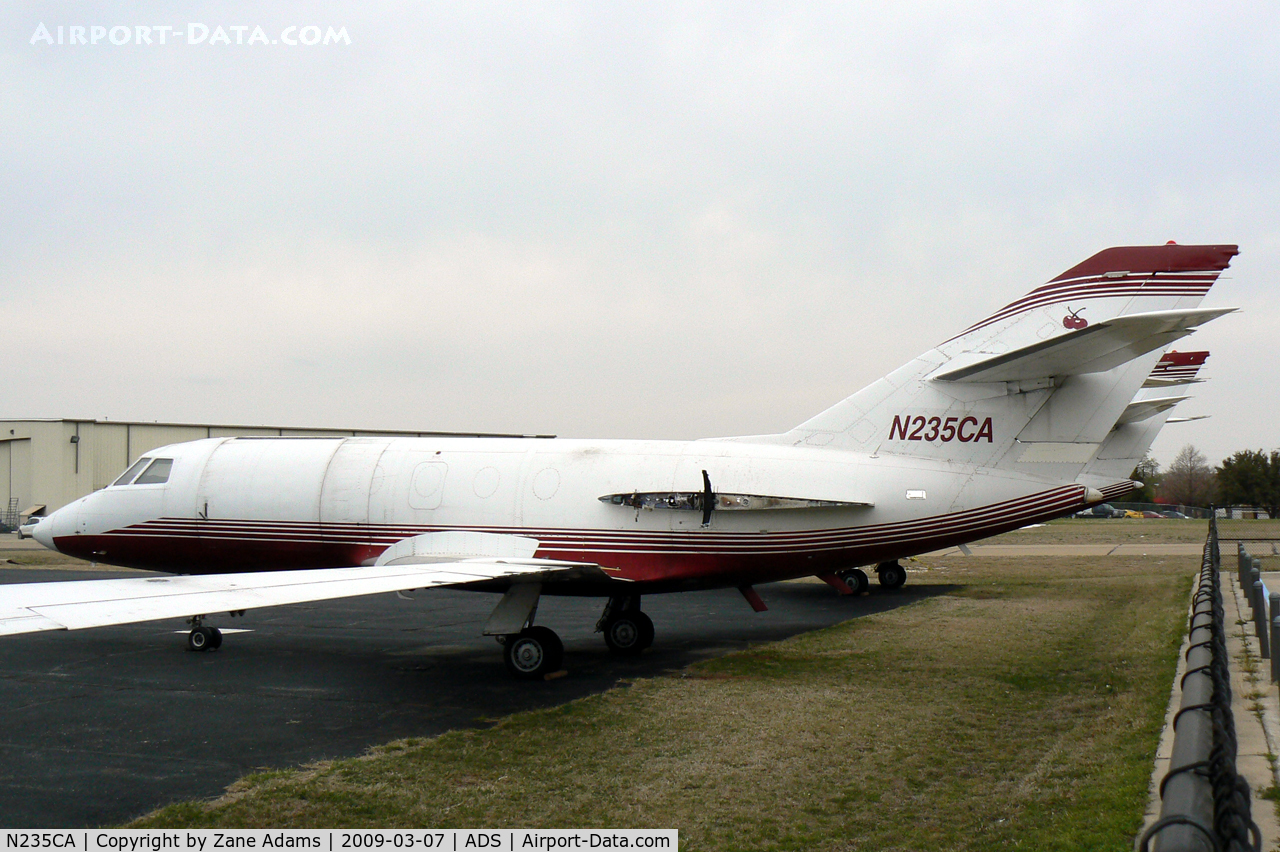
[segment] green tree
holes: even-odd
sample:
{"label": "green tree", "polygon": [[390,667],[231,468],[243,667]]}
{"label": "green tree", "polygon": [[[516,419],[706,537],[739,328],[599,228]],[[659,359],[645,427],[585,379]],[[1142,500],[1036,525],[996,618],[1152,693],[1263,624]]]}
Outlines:
{"label": "green tree", "polygon": [[1155,503],[1156,487],[1161,480],[1159,463],[1148,455],[1145,455],[1131,473],[1130,479],[1143,483],[1142,487],[1132,492],[1124,499],[1135,502]]}
{"label": "green tree", "polygon": [[1226,504],[1251,506],[1265,508],[1271,517],[1275,518],[1280,507],[1280,451],[1271,451],[1269,455],[1261,450],[1256,451],[1244,450],[1236,453],[1221,463],[1217,470],[1217,479],[1219,500]]}

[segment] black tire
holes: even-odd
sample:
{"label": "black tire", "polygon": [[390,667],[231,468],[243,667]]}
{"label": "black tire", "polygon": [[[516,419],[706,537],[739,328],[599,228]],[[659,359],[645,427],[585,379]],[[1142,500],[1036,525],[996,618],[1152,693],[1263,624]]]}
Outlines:
{"label": "black tire", "polygon": [[209,650],[216,650],[220,648],[223,640],[223,636],[220,630],[216,628],[209,628],[210,633],[209,642]]}
{"label": "black tire", "polygon": [[200,626],[192,629],[188,635],[188,644],[189,650],[197,652],[203,652],[209,650],[213,640],[213,632],[211,628]]}
{"label": "black tire", "polygon": [[869,591],[870,586],[870,582],[866,573],[860,569],[855,568],[844,571],[840,575],[841,579],[853,590],[855,595],[860,595]]}
{"label": "black tire", "polygon": [[606,644],[613,653],[624,656],[636,655],[652,645],[655,633],[651,619],[639,609],[620,613],[614,616],[605,624],[603,632]]}
{"label": "black tire", "polygon": [[887,590],[895,590],[902,587],[906,581],[906,574],[905,570],[902,566],[896,563],[884,563],[877,568],[879,582],[882,587]]}
{"label": "black tire", "polygon": [[509,672],[515,677],[530,680],[542,679],[547,674],[559,670],[563,659],[563,644],[554,631],[544,627],[530,627],[520,633],[508,637],[504,647],[504,662]]}

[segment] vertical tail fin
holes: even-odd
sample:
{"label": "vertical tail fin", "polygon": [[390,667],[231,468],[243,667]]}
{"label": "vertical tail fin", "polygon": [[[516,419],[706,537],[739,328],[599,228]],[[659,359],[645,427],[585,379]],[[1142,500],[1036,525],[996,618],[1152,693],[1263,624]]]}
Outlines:
{"label": "vertical tail fin", "polygon": [[1236,246],[1166,246],[1110,248],[1095,255],[785,434],[748,439],[919,457],[1008,468],[1058,479],[1074,479],[1092,460],[1141,387],[1149,379],[1169,344],[1231,309],[1197,310],[1198,305],[1237,252]]}

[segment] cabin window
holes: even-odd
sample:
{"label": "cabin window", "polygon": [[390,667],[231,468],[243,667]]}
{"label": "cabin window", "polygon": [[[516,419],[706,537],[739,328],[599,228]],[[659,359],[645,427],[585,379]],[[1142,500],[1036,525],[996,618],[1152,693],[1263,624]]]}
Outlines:
{"label": "cabin window", "polygon": [[149,458],[142,458],[137,461],[123,474],[113,483],[113,486],[120,486],[128,484],[134,479],[142,469],[153,461]]}
{"label": "cabin window", "polygon": [[151,464],[133,484],[138,485],[161,484],[168,481],[173,459],[155,459]]}

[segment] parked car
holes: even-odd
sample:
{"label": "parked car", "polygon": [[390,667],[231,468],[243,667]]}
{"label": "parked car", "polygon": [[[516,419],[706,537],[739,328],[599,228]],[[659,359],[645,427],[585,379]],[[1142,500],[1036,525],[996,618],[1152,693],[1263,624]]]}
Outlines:
{"label": "parked car", "polygon": [[1123,517],[1127,518],[1131,518],[1142,519],[1144,516],[1143,512],[1135,510],[1123,510]]}
{"label": "parked car", "polygon": [[1189,519],[1189,516],[1176,510],[1171,510],[1163,513],[1163,517],[1169,519]]}
{"label": "parked car", "polygon": [[1077,514],[1077,517],[1086,518],[1109,518],[1124,517],[1124,512],[1113,507],[1109,504],[1104,503],[1085,510]]}
{"label": "parked car", "polygon": [[1163,519],[1166,517],[1154,511],[1146,510],[1141,513],[1143,518],[1158,519]]}
{"label": "parked car", "polygon": [[18,527],[18,534],[20,539],[31,538],[36,525],[42,520],[42,516],[34,515],[27,518],[25,522]]}

